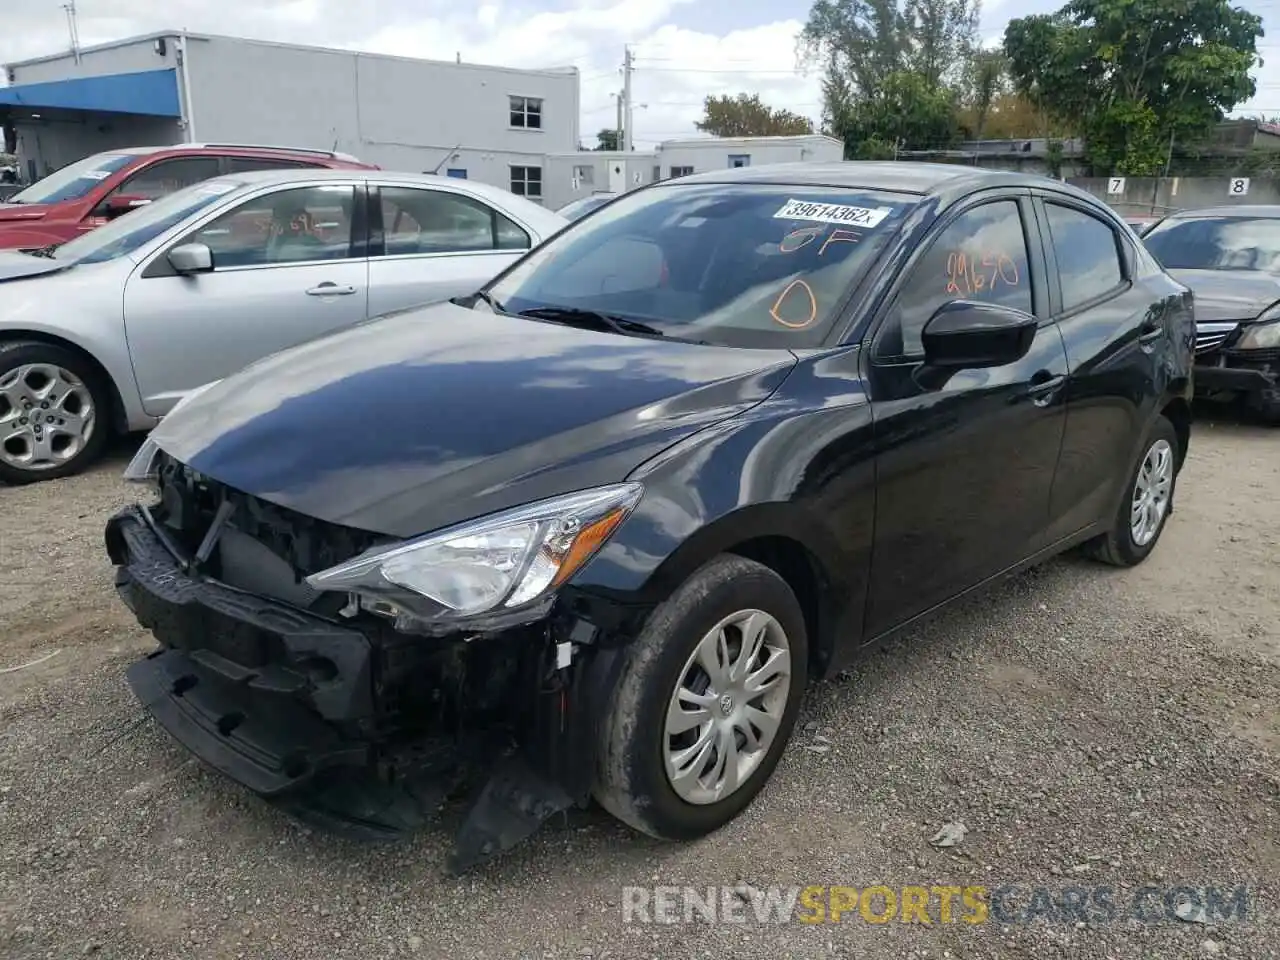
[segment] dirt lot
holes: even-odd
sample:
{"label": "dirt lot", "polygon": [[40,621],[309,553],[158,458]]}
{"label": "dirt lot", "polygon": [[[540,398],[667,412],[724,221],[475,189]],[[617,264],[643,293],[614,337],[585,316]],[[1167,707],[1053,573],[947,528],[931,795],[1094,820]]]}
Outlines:
{"label": "dirt lot", "polygon": [[[1280,480],[1280,433],[1218,421],[1198,424],[1171,525],[1153,558],[1139,570],[1116,572],[1074,558],[1056,561],[964,605],[811,694],[795,740],[765,795],[740,820],[700,844],[668,847],[633,836],[596,811],[573,815],[494,865],[458,880],[443,873],[444,830],[399,846],[358,846],[311,833],[199,766],[142,716],[121,679],[126,664],[151,646],[114,597],[101,542],[102,520],[133,493],[117,480],[127,450],[90,476],[21,489],[0,489],[0,820],[0,955],[11,957],[573,957],[1150,958],[1280,956]],[[723,886],[742,882],[755,885],[958,885],[1114,888],[1121,916],[1111,922],[1055,917],[1028,922],[872,924],[850,914],[840,924],[623,923],[624,885]],[[1203,924],[1167,917],[1157,897],[1158,923],[1129,920],[1125,906],[1143,885],[1234,888],[1251,884],[1247,920]],[[928,839],[947,821],[963,821],[969,835],[951,851],[932,848]]]}

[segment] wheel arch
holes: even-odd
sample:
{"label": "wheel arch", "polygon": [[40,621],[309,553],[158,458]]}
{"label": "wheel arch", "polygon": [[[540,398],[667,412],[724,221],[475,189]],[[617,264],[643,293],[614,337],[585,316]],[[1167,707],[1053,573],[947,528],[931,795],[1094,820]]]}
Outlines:
{"label": "wheel arch", "polygon": [[106,385],[109,391],[110,413],[109,421],[114,432],[118,434],[127,432],[128,427],[124,400],[117,383],[103,363],[90,351],[73,341],[56,334],[24,328],[6,329],[0,330],[0,343],[10,344],[23,343],[38,343],[58,347],[76,356],[90,366]]}
{"label": "wheel arch", "polygon": [[[721,554],[734,554],[762,564],[777,573],[795,593],[804,614],[809,641],[811,675],[823,676],[832,655],[842,609],[836,598],[854,599],[855,585],[843,583],[837,571],[855,567],[840,560],[843,554],[832,531],[797,504],[774,502],[740,507],[699,528],[665,557],[646,579],[641,593],[652,602],[660,602],[704,564]],[[861,610],[860,604],[852,603],[843,606]]]}
{"label": "wheel arch", "polygon": [[1185,460],[1188,452],[1193,418],[1191,406],[1185,396],[1176,396],[1166,402],[1161,411],[1161,415],[1171,422],[1177,435],[1179,445],[1178,466],[1180,470]]}

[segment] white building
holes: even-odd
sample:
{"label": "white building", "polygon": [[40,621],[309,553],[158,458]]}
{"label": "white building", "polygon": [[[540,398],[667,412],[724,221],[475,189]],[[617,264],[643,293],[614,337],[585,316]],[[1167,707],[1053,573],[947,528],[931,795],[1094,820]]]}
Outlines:
{"label": "white building", "polygon": [[635,151],[630,154],[614,151],[577,152],[550,156],[547,160],[544,191],[547,205],[554,209],[574,199],[600,192],[618,193],[664,179],[735,167],[794,162],[829,162],[843,160],[843,142],[824,135],[730,138],[695,138],[665,141],[652,151]]}
{"label": "white building", "polygon": [[842,159],[842,143],[822,135],[723,139],[705,137],[666,141],[653,151],[611,152],[579,150],[580,78],[576,68],[524,70],[368,54],[169,30],[8,65],[9,87],[0,87],[0,122],[16,145],[25,177],[32,180],[90,154],[121,147],[199,142],[281,145],[346,152],[387,169],[442,173],[504,187],[554,208],[595,192],[620,192],[672,177],[738,166]]}
{"label": "white building", "polygon": [[276,144],[346,152],[389,169],[438,172],[500,185],[539,199],[546,155],[576,150],[579,140],[579,76],[576,68],[535,71],[394,57],[173,31],[139,37],[8,65],[9,87],[0,88],[0,121],[13,128],[25,173],[32,179],[89,154],[125,146],[204,142]]}

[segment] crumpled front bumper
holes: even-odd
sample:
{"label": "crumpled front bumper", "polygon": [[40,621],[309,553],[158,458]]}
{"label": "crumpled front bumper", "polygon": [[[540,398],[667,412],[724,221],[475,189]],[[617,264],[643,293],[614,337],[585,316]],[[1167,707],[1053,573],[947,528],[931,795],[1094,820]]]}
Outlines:
{"label": "crumpled front bumper", "polygon": [[379,658],[376,636],[280,602],[250,594],[188,570],[188,559],[146,509],[134,506],[110,519],[105,536],[121,597],[162,647],[128,669],[128,682],[143,705],[167,732],[208,765],[309,822],[346,835],[370,839],[399,837],[423,825],[480,756],[489,775],[459,832],[450,865],[460,870],[498,854],[532,832],[548,817],[588,798],[590,757],[579,702],[581,662],[556,673],[548,690],[535,692],[543,710],[530,743],[507,751],[484,736],[391,746],[376,734]]}

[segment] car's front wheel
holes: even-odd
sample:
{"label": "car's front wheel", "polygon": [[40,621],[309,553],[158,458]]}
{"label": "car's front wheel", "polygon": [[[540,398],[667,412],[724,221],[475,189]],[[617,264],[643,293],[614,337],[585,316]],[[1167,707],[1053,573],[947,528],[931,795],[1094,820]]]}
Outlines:
{"label": "car's front wheel", "polygon": [[19,484],[67,476],[81,471],[100,455],[108,439],[109,395],[99,373],[77,355],[55,345],[36,342],[0,342],[0,481]]}
{"label": "car's front wheel", "polygon": [[1092,543],[1092,553],[1099,560],[1117,566],[1134,566],[1146,558],[1154,548],[1171,512],[1181,454],[1177,431],[1168,419],[1161,415],[1156,421],[1130,477],[1126,495],[1122,500],[1112,530]]}
{"label": "car's front wheel", "polygon": [[807,678],[808,644],[801,606],[786,582],[768,567],[741,557],[723,554],[700,568],[651,614],[639,636],[628,646],[598,734],[595,797],[605,809],[632,827],[661,839],[689,840],[713,831],[739,814],[762,788],[776,765],[794,726]]}

